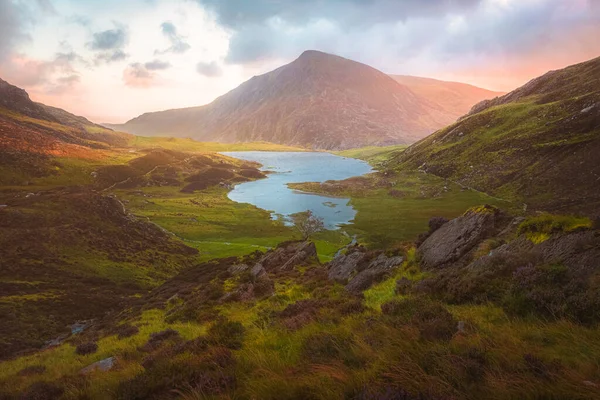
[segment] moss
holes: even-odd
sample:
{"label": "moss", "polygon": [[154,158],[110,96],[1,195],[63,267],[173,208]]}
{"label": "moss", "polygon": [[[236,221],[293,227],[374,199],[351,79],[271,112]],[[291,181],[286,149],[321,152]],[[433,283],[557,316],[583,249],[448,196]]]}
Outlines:
{"label": "moss", "polygon": [[567,215],[542,214],[538,216],[530,217],[521,223],[518,228],[518,234],[523,234],[534,243],[539,244],[549,239],[553,233],[565,233],[572,232],[576,230],[580,230],[591,229],[593,224],[592,220],[586,217],[582,217]]}

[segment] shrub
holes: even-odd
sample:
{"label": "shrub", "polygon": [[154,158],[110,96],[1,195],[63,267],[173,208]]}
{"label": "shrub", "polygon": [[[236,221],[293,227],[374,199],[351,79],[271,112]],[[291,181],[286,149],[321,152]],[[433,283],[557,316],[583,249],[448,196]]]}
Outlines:
{"label": "shrub", "polygon": [[395,325],[405,325],[409,324],[416,327],[419,330],[421,337],[427,340],[449,340],[457,330],[457,322],[449,312],[440,303],[431,301],[421,297],[422,298],[415,298],[395,300],[385,303],[381,306],[382,313]]}
{"label": "shrub", "polygon": [[405,295],[409,292],[413,285],[413,282],[407,278],[406,277],[402,277],[402,278],[396,281],[395,293],[401,295]]}
{"label": "shrub", "polygon": [[441,217],[434,217],[430,219],[428,224],[429,228],[429,233],[431,234],[438,230],[440,228],[449,221],[447,218]]}
{"label": "shrub", "polygon": [[212,343],[232,349],[240,349],[242,346],[245,330],[242,324],[236,321],[230,321],[225,318],[220,318],[208,329],[208,338]]}
{"label": "shrub", "polygon": [[128,324],[123,324],[118,327],[116,331],[117,333],[117,337],[120,339],[127,338],[133,336],[138,333],[139,333],[139,328],[135,326]]}
{"label": "shrub", "polygon": [[92,342],[86,342],[88,343],[84,343],[77,346],[75,352],[79,355],[84,355],[91,354],[95,353],[98,349],[98,345],[96,343]]}
{"label": "shrub", "polygon": [[149,352],[154,350],[161,346],[165,341],[173,339],[180,339],[179,332],[172,329],[168,329],[163,331],[157,332],[151,334],[148,341],[140,350]]}
{"label": "shrub", "polygon": [[64,389],[60,387],[53,383],[42,381],[36,382],[29,386],[26,391],[22,394],[21,398],[31,400],[52,400],[60,398],[64,392]]}
{"label": "shrub", "polygon": [[43,373],[46,371],[46,367],[42,365],[32,365],[26,367],[19,371],[17,375],[20,376],[29,376],[38,375]]}
{"label": "shrub", "polygon": [[352,341],[347,338],[339,337],[331,333],[320,332],[310,335],[302,344],[301,353],[303,357],[312,363],[319,364],[323,364],[334,361],[341,361],[346,365],[350,367],[360,367],[363,363],[354,353],[352,349]]}

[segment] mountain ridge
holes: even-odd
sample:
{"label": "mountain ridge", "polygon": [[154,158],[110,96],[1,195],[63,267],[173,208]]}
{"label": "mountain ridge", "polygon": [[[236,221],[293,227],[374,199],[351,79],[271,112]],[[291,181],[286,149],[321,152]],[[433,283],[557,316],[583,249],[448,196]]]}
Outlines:
{"label": "mountain ridge", "polygon": [[206,105],[143,114],[121,125],[106,125],[132,134],[188,136],[205,141],[254,141],[261,140],[320,149],[341,149],[373,145],[407,144],[414,142],[446,124],[448,116],[443,113],[440,105],[421,96],[388,75],[367,65],[341,57],[308,49],[295,60],[272,71],[252,78]]}
{"label": "mountain ridge", "polygon": [[459,121],[416,143],[394,157],[389,165],[393,168],[419,169],[505,199],[522,202],[538,210],[554,212],[571,212],[595,215],[600,213],[600,195],[597,189],[600,172],[597,157],[600,147],[600,57],[556,71],[552,71],[532,80],[523,86],[501,97],[479,103]]}

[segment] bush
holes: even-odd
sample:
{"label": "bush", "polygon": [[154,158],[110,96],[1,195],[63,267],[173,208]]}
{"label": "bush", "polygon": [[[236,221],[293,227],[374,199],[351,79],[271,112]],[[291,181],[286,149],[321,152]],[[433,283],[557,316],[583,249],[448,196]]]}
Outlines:
{"label": "bush", "polygon": [[53,383],[41,381],[33,383],[22,395],[20,398],[30,400],[52,400],[60,398],[64,392],[64,389],[60,387]]}
{"label": "bush", "polygon": [[310,336],[303,342],[301,352],[302,356],[311,363],[319,364],[323,364],[334,361],[341,361],[346,365],[350,367],[361,367],[362,361],[356,356],[352,350],[352,341],[346,338],[340,337],[330,333],[319,332]]}
{"label": "bush", "polygon": [[212,343],[232,349],[241,349],[244,337],[245,329],[241,323],[236,321],[230,321],[225,318],[220,318],[208,329],[208,338]]}
{"label": "bush", "polygon": [[135,326],[129,324],[125,324],[119,326],[116,331],[117,333],[117,337],[120,339],[127,338],[133,336],[138,333],[139,333],[139,328]]}
{"label": "bush", "polygon": [[95,353],[98,349],[98,345],[96,343],[92,342],[86,342],[88,343],[84,343],[77,346],[75,352],[79,355],[84,355],[91,354]]}
{"label": "bush", "polygon": [[447,218],[441,217],[434,217],[430,219],[428,224],[429,228],[429,233],[431,234],[438,230],[440,228],[449,221]]}
{"label": "bush", "polygon": [[395,300],[382,304],[381,309],[383,314],[395,325],[411,325],[417,328],[422,338],[428,340],[449,340],[457,330],[457,322],[449,312],[440,303],[431,301],[424,298],[409,298],[411,299]]}
{"label": "bush", "polygon": [[148,341],[140,350],[148,352],[152,351],[156,349],[162,345],[165,341],[173,339],[179,339],[180,337],[179,332],[172,329],[168,329],[163,331],[152,333]]}
{"label": "bush", "polygon": [[407,278],[406,277],[402,277],[402,278],[396,281],[395,293],[400,295],[404,295],[408,294],[413,285],[413,282]]}
{"label": "bush", "polygon": [[42,365],[32,365],[26,367],[19,371],[17,375],[20,376],[28,376],[39,375],[45,372],[46,371],[46,367]]}

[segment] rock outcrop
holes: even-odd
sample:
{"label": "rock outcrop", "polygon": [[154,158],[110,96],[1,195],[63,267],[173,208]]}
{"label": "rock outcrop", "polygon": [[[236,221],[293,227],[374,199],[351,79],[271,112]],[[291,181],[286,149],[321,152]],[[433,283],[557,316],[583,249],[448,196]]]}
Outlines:
{"label": "rock outcrop", "polygon": [[395,267],[401,265],[404,260],[404,258],[400,256],[388,257],[381,253],[376,259],[371,262],[368,266],[353,277],[346,286],[346,288],[349,292],[357,294],[388,277]]}
{"label": "rock outcrop", "polygon": [[276,270],[281,271],[291,270],[295,267],[304,263],[308,263],[318,261],[316,246],[313,242],[305,241],[301,241],[297,242],[286,242],[281,244],[275,249],[266,253],[258,262],[266,271],[271,272]]}
{"label": "rock outcrop", "polygon": [[351,276],[358,268],[362,262],[368,259],[365,249],[359,246],[355,246],[348,250],[347,254],[341,254],[334,258],[329,265],[328,276],[329,279],[340,283],[346,283]]}
{"label": "rock outcrop", "polygon": [[340,254],[333,259],[328,265],[328,279],[345,285],[346,290],[352,293],[357,294],[367,289],[374,284],[386,278],[393,269],[401,264],[405,260],[400,256],[395,256],[389,257],[380,252],[369,252],[366,248],[356,245],[348,249],[347,254]]}
{"label": "rock outcrop", "polygon": [[491,206],[484,206],[479,208],[470,210],[463,215],[444,224],[430,235],[418,248],[418,255],[421,260],[421,265],[425,268],[440,268],[458,260],[469,252],[478,244],[485,239],[495,234],[502,226],[503,222],[502,213],[497,209]]}

